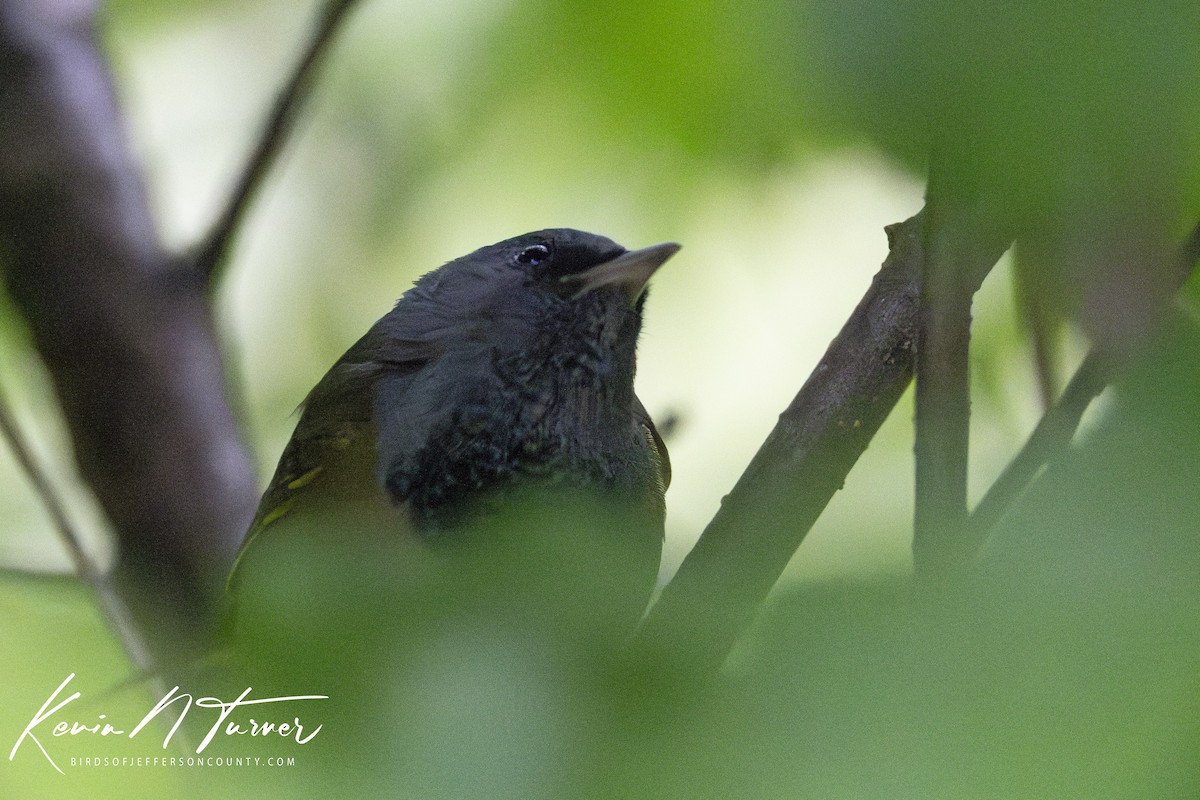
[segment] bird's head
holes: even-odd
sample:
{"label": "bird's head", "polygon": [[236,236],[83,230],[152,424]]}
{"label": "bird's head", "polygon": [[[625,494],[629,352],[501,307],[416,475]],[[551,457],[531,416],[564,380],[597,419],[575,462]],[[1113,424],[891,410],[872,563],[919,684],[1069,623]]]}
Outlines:
{"label": "bird's head", "polygon": [[401,338],[438,332],[449,342],[486,342],[494,351],[516,353],[534,349],[539,341],[557,338],[563,346],[575,338],[605,348],[619,348],[630,359],[640,326],[647,281],[680,247],[670,242],[630,252],[608,238],[571,229],[549,229],[526,234],[474,251],[424,276],[400,302],[406,329]]}
{"label": "bird's head", "polygon": [[640,406],[634,394],[635,353],[648,279],[680,246],[670,243],[629,251],[607,238],[570,229],[548,229],[519,236],[472,252],[423,276],[368,336],[375,361],[409,361],[413,367],[382,373],[375,387],[374,418],[378,431],[380,475],[394,496],[413,497],[415,482],[430,489],[481,486],[496,482],[499,475],[537,464],[568,463],[579,472],[609,470],[612,450],[628,446],[640,450],[635,417]]}

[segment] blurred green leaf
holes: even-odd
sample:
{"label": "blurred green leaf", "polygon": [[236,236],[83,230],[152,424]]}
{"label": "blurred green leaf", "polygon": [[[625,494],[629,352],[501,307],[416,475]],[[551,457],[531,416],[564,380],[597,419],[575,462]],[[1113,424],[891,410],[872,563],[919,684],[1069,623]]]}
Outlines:
{"label": "blurred green leaf", "polygon": [[107,629],[89,590],[70,578],[16,578],[9,576],[0,578],[0,750],[0,794],[32,800],[82,794],[99,798],[139,796],[175,796],[181,789],[178,770],[70,766],[70,757],[156,755],[148,734],[138,746],[109,748],[109,738],[98,748],[86,737],[53,738],[46,724],[36,731],[65,774],[58,774],[30,739],[25,741],[10,761],[9,756],[21,733],[59,684],[73,672],[77,676],[57,700],[62,701],[75,690],[84,695],[52,719],[96,724],[98,714],[107,713],[110,720],[139,719],[152,704],[145,686],[139,682],[125,684],[133,675],[121,649]]}
{"label": "blurred green leaf", "polygon": [[1200,6],[1181,0],[1129,3],[1118,0],[1004,3],[927,0],[900,4],[862,0],[849,4],[812,0],[805,4],[804,37],[811,49],[807,64],[819,82],[826,112],[847,121],[912,164],[922,164],[932,149],[945,164],[950,180],[996,188],[1021,218],[1034,219],[1048,211],[1077,212],[1106,203],[1153,198],[1169,204],[1156,210],[1173,220],[1181,192],[1195,183],[1200,105],[1194,87],[1200,77],[1200,49],[1192,33],[1200,26]]}
{"label": "blurred green leaf", "polygon": [[579,104],[591,110],[592,124],[648,152],[663,147],[679,148],[696,158],[713,158],[754,167],[789,157],[804,132],[802,110],[788,87],[778,48],[787,41],[786,29],[779,27],[788,5],[759,1],[744,4],[674,0],[651,3],[522,0],[497,29],[487,51],[486,74],[474,76],[479,98],[492,100],[478,107],[483,114],[493,113],[495,97],[518,92],[524,103],[524,123],[533,131],[564,104]]}

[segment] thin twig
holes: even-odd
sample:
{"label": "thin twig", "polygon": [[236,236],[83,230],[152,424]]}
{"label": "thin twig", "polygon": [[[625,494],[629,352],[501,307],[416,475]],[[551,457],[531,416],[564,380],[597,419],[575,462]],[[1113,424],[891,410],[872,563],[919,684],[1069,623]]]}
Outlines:
{"label": "thin twig", "polygon": [[75,586],[79,583],[77,576],[72,572],[57,572],[45,571],[10,565],[2,565],[0,569],[0,582],[21,581],[33,584],[52,586]]}
{"label": "thin twig", "polygon": [[7,441],[19,465],[26,475],[45,508],[71,559],[76,573],[95,594],[102,614],[136,670],[144,674],[154,674],[154,660],[151,649],[139,629],[129,608],[114,586],[108,574],[98,568],[83,546],[81,540],[67,516],[64,506],[45,472],[34,456],[19,428],[4,395],[0,391],[0,436]]}
{"label": "thin twig", "polygon": [[1014,273],[1013,278],[1015,301],[1021,320],[1030,338],[1034,366],[1043,413],[1048,412],[1053,406],[1058,393],[1060,364],[1057,336],[1060,327],[1056,318],[1046,304],[1044,293],[1038,279],[1038,264],[1031,261],[1032,256],[1026,254],[1018,247],[1018,256],[1014,260]]}
{"label": "thin twig", "polygon": [[245,216],[249,205],[259,190],[293,128],[300,109],[310,94],[317,65],[333,41],[340,26],[358,0],[330,0],[323,9],[306,49],[294,70],[290,79],[278,95],[270,117],[239,175],[239,179],[210,231],[197,249],[190,267],[209,287],[215,287],[228,258],[232,242]]}
{"label": "thin twig", "polygon": [[[1110,357],[1093,346],[1070,380],[1062,395],[1039,422],[1022,448],[992,485],[973,511],[968,524],[968,536],[976,553],[982,548],[996,523],[1045,464],[1050,464],[1067,452],[1082,417],[1093,400],[1107,387],[1119,370]],[[1200,261],[1200,222],[1192,230],[1180,248],[1176,264],[1175,281],[1180,286],[1186,282]]]}
{"label": "thin twig", "polygon": [[1067,449],[1083,415],[1094,398],[1098,396],[1108,384],[1110,373],[1097,350],[1091,350],[1068,383],[1061,396],[1043,416],[1022,448],[993,483],[971,514],[968,525],[968,535],[975,553],[982,546],[993,526],[1043,466]]}
{"label": "thin twig", "polygon": [[[133,674],[113,687],[113,691],[142,682],[147,683],[158,697],[165,697],[169,690],[149,643],[143,635],[130,608],[115,586],[110,575],[99,568],[83,546],[81,539],[70,521],[60,497],[22,434],[4,394],[0,390],[0,438],[7,442],[17,461],[46,510],[70,557],[77,576],[95,595],[99,610],[134,669]],[[186,731],[178,731],[176,746],[186,751],[190,745]],[[164,718],[160,724],[167,726]]]}

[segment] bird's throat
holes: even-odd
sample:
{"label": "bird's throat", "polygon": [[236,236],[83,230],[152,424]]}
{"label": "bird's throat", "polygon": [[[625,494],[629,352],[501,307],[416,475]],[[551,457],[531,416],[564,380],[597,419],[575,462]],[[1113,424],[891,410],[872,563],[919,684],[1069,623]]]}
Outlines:
{"label": "bird's throat", "polygon": [[613,385],[587,369],[566,369],[559,367],[522,373],[517,381],[502,371],[470,401],[450,410],[432,430],[424,446],[406,463],[393,465],[385,480],[394,500],[407,503],[418,526],[430,532],[450,528],[500,502],[509,493],[538,487],[580,489],[606,494],[625,494],[630,464],[643,460],[645,444],[634,423],[632,386]]}

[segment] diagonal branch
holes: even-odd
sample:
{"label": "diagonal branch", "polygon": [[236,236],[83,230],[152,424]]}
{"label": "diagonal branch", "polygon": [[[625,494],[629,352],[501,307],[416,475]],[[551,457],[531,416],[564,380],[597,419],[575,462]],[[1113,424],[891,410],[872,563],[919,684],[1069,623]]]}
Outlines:
{"label": "diagonal branch", "polygon": [[919,277],[923,258],[923,213],[888,228],[890,254],[862,300],[751,462],[645,620],[634,642],[634,652],[653,654],[666,649],[703,672],[720,665],[835,492],[905,390],[912,377]]}
{"label": "diagonal branch", "polygon": [[25,473],[47,512],[74,565],[76,575],[93,591],[102,614],[136,670],[144,675],[155,672],[152,652],[136,623],[129,608],[114,586],[109,575],[100,570],[86,551],[46,473],[36,459],[21,433],[6,398],[0,392],[0,438],[7,442],[21,469]]}
{"label": "diagonal branch", "polygon": [[[1070,380],[1062,395],[1041,419],[1022,448],[992,485],[971,514],[968,525],[968,537],[975,553],[982,547],[995,524],[1043,466],[1050,463],[1067,451],[1083,415],[1093,400],[1106,388],[1119,370],[1119,366],[1097,347],[1093,347]],[[1180,248],[1173,278],[1180,287],[1190,277],[1200,259],[1200,222],[1192,230]]]}
{"label": "diagonal branch", "polygon": [[288,82],[280,92],[268,120],[248,158],[228,199],[209,232],[198,247],[190,266],[211,289],[219,282],[222,270],[228,259],[232,243],[246,215],[247,211],[293,129],[299,112],[310,94],[319,63],[333,42],[340,27],[358,0],[330,0],[323,10],[308,44]]}
{"label": "diagonal branch", "polygon": [[1093,349],[1085,358],[1054,405],[1044,414],[1023,447],[992,484],[970,515],[967,535],[974,553],[979,551],[994,525],[1042,467],[1067,449],[1083,415],[1094,398],[1098,396],[1108,384],[1111,374],[1097,350]]}
{"label": "diagonal branch", "polygon": [[1044,281],[1039,279],[1041,264],[1037,263],[1031,253],[1022,251],[1018,244],[1013,277],[1014,300],[1020,319],[1028,333],[1032,350],[1033,362],[1043,414],[1052,407],[1058,394],[1060,367],[1060,359],[1058,337],[1062,326],[1061,321],[1046,303]]}

